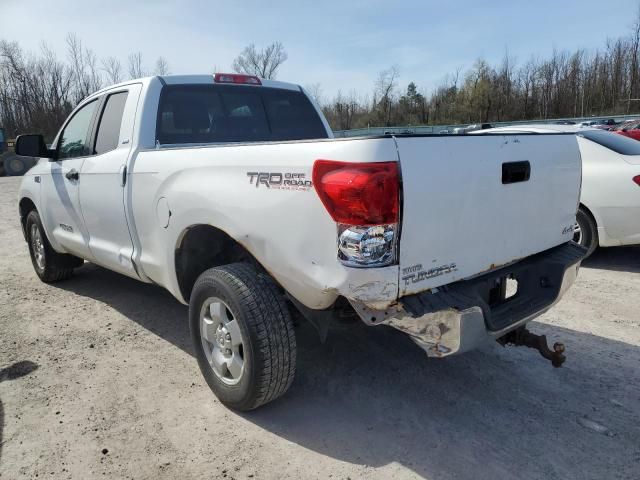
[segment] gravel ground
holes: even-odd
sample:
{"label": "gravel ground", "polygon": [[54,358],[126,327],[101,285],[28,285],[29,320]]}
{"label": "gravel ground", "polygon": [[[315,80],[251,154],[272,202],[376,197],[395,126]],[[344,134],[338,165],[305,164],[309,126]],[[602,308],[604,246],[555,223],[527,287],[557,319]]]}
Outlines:
{"label": "gravel ground", "polygon": [[141,284],[87,263],[72,280],[53,285],[41,284],[33,272],[18,223],[16,210],[18,178],[0,178],[0,478],[156,478],[323,478],[536,479],[540,478],[587,479],[640,478],[640,248],[600,249],[581,270],[577,283],[558,306],[532,325],[532,329],[566,345],[568,360],[562,369],[554,369],[533,350],[490,345],[480,351],[444,360],[430,360],[403,335],[385,327],[369,328],[356,324],[330,332],[328,343],[320,345],[308,324],[299,325],[298,375],[290,392],[283,399],[247,415],[234,413],[218,403],[202,379],[191,352],[186,309],[159,287]]}

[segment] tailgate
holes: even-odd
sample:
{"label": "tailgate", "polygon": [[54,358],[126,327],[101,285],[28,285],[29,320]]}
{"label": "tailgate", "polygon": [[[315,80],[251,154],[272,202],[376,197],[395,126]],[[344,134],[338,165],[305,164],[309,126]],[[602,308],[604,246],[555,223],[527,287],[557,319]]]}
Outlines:
{"label": "tailgate", "polygon": [[506,135],[492,134],[488,135],[397,138],[403,185],[403,208],[400,244],[400,296],[411,294],[473,276],[553,247],[572,239],[581,181],[581,158],[574,134],[528,134]]}

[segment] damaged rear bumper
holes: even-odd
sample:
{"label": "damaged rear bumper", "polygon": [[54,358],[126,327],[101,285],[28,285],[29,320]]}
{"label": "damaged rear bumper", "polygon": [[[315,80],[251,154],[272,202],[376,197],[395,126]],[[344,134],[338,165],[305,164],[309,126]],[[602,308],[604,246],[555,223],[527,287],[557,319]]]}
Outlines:
{"label": "damaged rear bumper", "polygon": [[[526,323],[550,309],[562,296],[575,280],[581,262],[587,250],[572,242],[570,242],[493,271],[470,279],[456,282],[438,289],[400,298],[398,304],[383,311],[373,310],[359,302],[350,302],[367,325],[388,325],[407,333],[429,356],[443,357],[471,350],[492,339],[496,339]],[[506,279],[516,279],[518,287],[516,294],[509,298],[505,298]]]}

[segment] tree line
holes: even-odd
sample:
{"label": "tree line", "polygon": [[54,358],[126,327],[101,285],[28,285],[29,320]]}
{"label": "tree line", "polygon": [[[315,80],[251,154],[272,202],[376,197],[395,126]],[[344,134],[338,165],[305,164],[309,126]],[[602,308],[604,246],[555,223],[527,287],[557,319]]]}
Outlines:
{"label": "tree line", "polygon": [[[340,91],[329,99],[325,98],[320,84],[306,85],[306,89],[321,106],[332,128],[340,130],[373,126],[427,125],[614,115],[640,112],[640,9],[636,21],[629,33],[616,39],[608,39],[603,47],[597,50],[555,51],[547,58],[533,57],[520,65],[508,52],[496,66],[480,58],[469,70],[459,69],[445,77],[444,81],[429,93],[412,81],[400,88],[400,67],[394,66],[379,72],[370,94],[362,94],[354,89],[346,93]],[[107,85],[152,74],[165,75],[171,73],[167,60],[159,56],[152,69],[147,69],[140,52],[130,54],[124,65],[115,56],[100,59],[73,34],[66,37],[66,55],[62,60],[44,43],[38,53],[27,52],[16,42],[0,41],[0,126],[4,127],[10,136],[22,132],[42,132],[50,141],[62,122],[81,99]],[[234,71],[275,79],[279,68],[287,59],[287,53],[279,41],[261,49],[251,44],[237,56],[232,65]]]}
{"label": "tree line", "polygon": [[43,133],[49,141],[53,139],[60,125],[81,99],[105,86],[123,81],[130,78],[137,78],[152,74],[164,75],[169,73],[168,62],[162,57],[158,57],[153,69],[147,70],[141,53],[132,53],[124,66],[117,57],[109,57],[99,60],[92,50],[84,46],[81,40],[72,33],[66,37],[66,58],[62,61],[52,49],[43,43],[38,54],[27,52],[17,43],[0,39],[0,127],[4,127],[10,137],[18,133],[33,132]]}
{"label": "tree line", "polygon": [[373,126],[438,125],[505,121],[619,115],[640,112],[640,8],[635,23],[628,34],[615,39],[608,39],[603,47],[597,50],[555,51],[547,58],[532,57],[520,65],[506,52],[500,64],[492,65],[480,58],[469,70],[459,69],[446,76],[445,80],[429,94],[412,82],[400,90],[400,70],[396,65],[379,73],[371,93],[362,95],[355,90],[345,93],[340,91],[328,101],[323,98],[320,84],[312,85],[307,88],[323,106],[323,110],[333,129],[343,130]]}

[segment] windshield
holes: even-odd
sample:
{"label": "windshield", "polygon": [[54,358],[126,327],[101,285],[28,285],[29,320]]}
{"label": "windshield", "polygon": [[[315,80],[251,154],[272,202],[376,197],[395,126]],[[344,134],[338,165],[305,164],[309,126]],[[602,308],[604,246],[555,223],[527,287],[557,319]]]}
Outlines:
{"label": "windshield", "polygon": [[317,112],[303,92],[284,89],[220,85],[176,85],[164,87],[161,96],[157,125],[156,137],[160,144],[179,144],[200,143],[280,141],[329,138],[327,132]]}
{"label": "windshield", "polygon": [[638,141],[622,135],[609,132],[602,130],[587,130],[589,131],[580,132],[578,135],[583,137],[615,152],[624,155],[640,155],[640,141]]}

